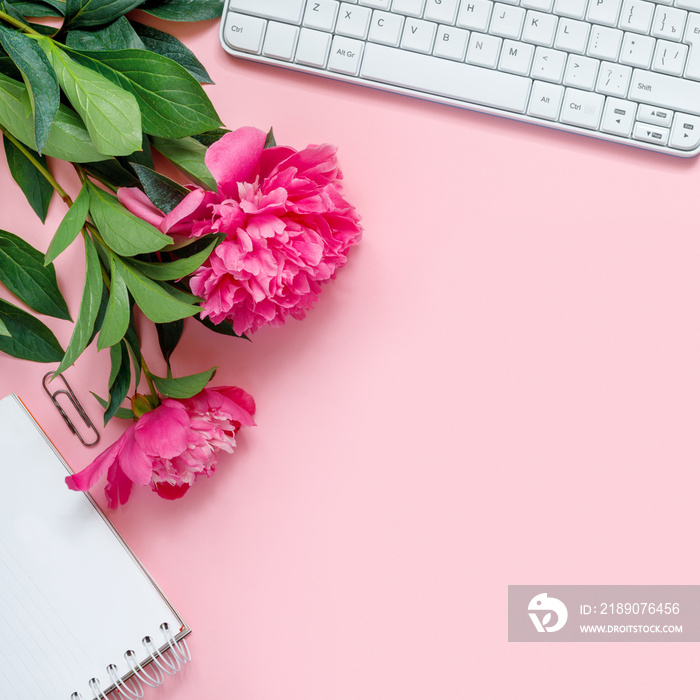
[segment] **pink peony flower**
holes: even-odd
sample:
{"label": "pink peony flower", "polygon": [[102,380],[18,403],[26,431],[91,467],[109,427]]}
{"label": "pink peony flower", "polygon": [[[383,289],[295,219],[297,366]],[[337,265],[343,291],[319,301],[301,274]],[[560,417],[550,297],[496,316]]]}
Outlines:
{"label": "pink peony flower", "polygon": [[236,444],[235,435],[240,427],[253,425],[254,402],[251,396],[238,387],[226,387],[206,388],[192,398],[181,400],[165,398],[157,408],[144,414],[126,430],[124,434],[82,471],[66,478],[67,485],[71,490],[88,491],[107,471],[107,484],[105,491],[110,509],[127,502],[133,483],[150,486],[160,497],[173,500],[182,497],[199,475],[211,476],[217,464],[217,453],[221,450],[231,453]]}
{"label": "pink peony flower", "polygon": [[205,160],[217,183],[217,193],[195,187],[167,216],[156,209],[137,188],[122,188],[118,193],[120,201],[134,213],[155,225],[164,233],[197,237],[211,233],[223,233],[227,237],[216,248],[207,262],[191,277],[192,292],[204,299],[202,317],[209,316],[214,324],[230,318],[237,334],[253,332],[265,324],[282,326],[287,315],[300,319],[315,303],[323,283],[335,277],[337,270],[345,264],[349,247],[357,243],[362,235],[358,215],[342,196],[335,147],[328,145],[310,146],[299,152],[287,146],[264,149],[265,133],[257,129],[246,127],[225,135],[207,150]]}

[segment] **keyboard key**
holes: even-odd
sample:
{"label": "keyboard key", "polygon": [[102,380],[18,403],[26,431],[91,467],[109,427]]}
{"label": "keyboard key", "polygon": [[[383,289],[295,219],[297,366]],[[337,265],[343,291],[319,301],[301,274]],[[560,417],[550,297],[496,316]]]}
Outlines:
{"label": "keyboard key", "polygon": [[294,25],[270,21],[268,25],[262,52],[266,56],[287,61],[291,61],[294,55],[299,28]]}
{"label": "keyboard key", "polygon": [[528,115],[553,121],[558,119],[564,93],[564,89],[562,86],[538,81],[534,81],[528,109]]}
{"label": "keyboard key", "polygon": [[632,76],[631,86],[628,97],[636,101],[687,113],[700,115],[700,83],[685,81],[679,78],[652,72],[635,69]]}
{"label": "keyboard key", "polygon": [[521,113],[525,111],[532,81],[524,77],[498,72],[464,63],[460,63],[425,55],[374,44],[367,44],[360,77],[370,79],[452,99],[461,100],[503,110]]}
{"label": "keyboard key", "polygon": [[357,75],[364,46],[362,42],[355,39],[339,36],[334,36],[328,63],[328,69],[331,71],[351,75]]}
{"label": "keyboard key", "polygon": [[459,4],[458,0],[427,0],[424,12],[424,19],[444,24],[451,25],[455,23],[457,13]]}
{"label": "keyboard key", "polygon": [[359,0],[359,4],[365,6],[376,9],[383,10],[388,10],[391,4],[390,0]]}
{"label": "keyboard key", "polygon": [[625,97],[627,96],[632,69],[631,67],[613,63],[606,62],[602,62],[599,71],[596,91],[606,95],[617,97]]}
{"label": "keyboard key", "polygon": [[529,75],[534,53],[534,46],[528,44],[508,40],[504,41],[498,66],[499,70],[525,76]]}
{"label": "keyboard key", "polygon": [[543,47],[536,47],[535,54],[531,74],[533,78],[557,83],[561,81],[563,76],[567,58],[566,53]]}
{"label": "keyboard key", "polygon": [[466,60],[469,63],[487,68],[495,68],[497,64],[502,41],[500,38],[484,34],[472,33],[468,45]]}
{"label": "keyboard key", "polygon": [[339,14],[336,25],[336,32],[341,35],[359,39],[366,39],[371,17],[371,10],[367,8],[349,4],[345,2],[340,5]]}
{"label": "keyboard key", "polygon": [[649,68],[651,64],[655,43],[653,38],[636,34],[627,31],[624,35],[623,43],[619,58],[620,62],[624,64],[639,68]]}
{"label": "keyboard key", "polygon": [[229,7],[230,10],[246,13],[260,17],[296,24],[301,23],[302,15],[304,8],[305,0],[230,0]]}
{"label": "keyboard key", "polygon": [[453,27],[448,27],[443,25],[438,28],[433,55],[440,57],[460,61],[464,60],[469,36],[469,32],[465,30]]}
{"label": "keyboard key", "polygon": [[638,121],[644,122],[644,123],[667,127],[671,126],[673,115],[673,111],[647,105],[639,105],[637,116]]}
{"label": "keyboard key", "polygon": [[265,29],[267,24],[265,20],[255,17],[240,14],[233,12],[229,12],[225,18],[224,31],[224,37],[227,44],[233,48],[241,51],[253,53],[260,53]]}
{"label": "keyboard key", "polygon": [[553,0],[521,0],[521,6],[526,9],[530,9],[547,13],[551,12],[553,4]]}
{"label": "keyboard key", "polygon": [[563,83],[567,86],[587,90],[593,90],[596,83],[600,62],[596,59],[586,57],[570,55],[568,59]]}
{"label": "keyboard key", "polygon": [[656,44],[656,48],[652,64],[652,70],[672,75],[680,76],[683,72],[688,51],[688,47],[682,44],[678,44],[674,42],[670,42],[663,40],[659,40]]}
{"label": "keyboard key", "polygon": [[650,143],[655,143],[659,145],[666,145],[669,135],[669,129],[649,125],[639,122],[634,125],[633,138],[642,141]]}
{"label": "keyboard key", "polygon": [[555,0],[554,9],[555,14],[577,19],[583,19],[585,15],[587,3],[587,0]]}
{"label": "keyboard key", "polygon": [[551,46],[553,43],[557,25],[557,18],[552,15],[530,10],[526,14],[525,24],[522,36],[524,41],[542,46]]}
{"label": "keyboard key", "polygon": [[682,38],[687,15],[686,11],[669,7],[657,6],[651,31],[652,36],[665,39],[672,41],[680,42]]}
{"label": "keyboard key", "polygon": [[587,54],[592,57],[612,61],[617,61],[623,34],[620,30],[596,25],[592,29],[588,47]]}
{"label": "keyboard key", "polygon": [[485,32],[488,27],[493,3],[488,0],[464,0],[461,6],[460,13],[457,20],[457,26],[474,31]]}
{"label": "keyboard key", "polygon": [[422,16],[425,0],[393,0],[392,11],[396,13],[403,14],[415,17],[420,17]]}
{"label": "keyboard key", "polygon": [[370,24],[369,35],[369,40],[375,42],[393,46],[398,46],[402,32],[404,20],[402,16],[390,13],[375,11]]}
{"label": "keyboard key", "polygon": [[327,60],[332,37],[330,34],[302,27],[298,42],[295,61],[300,64],[318,68],[324,68]]}
{"label": "keyboard key", "polygon": [[604,97],[595,93],[588,92],[570,88],[566,88],[563,106],[560,121],[572,125],[590,129],[596,129],[600,121],[604,101]]}
{"label": "keyboard key", "polygon": [[636,104],[632,102],[611,97],[606,100],[600,128],[603,132],[628,138],[631,134],[634,122],[636,109]]}
{"label": "keyboard key", "polygon": [[618,27],[626,31],[632,31],[643,34],[649,33],[654,13],[655,6],[653,3],[642,0],[624,0],[622,10]]}
{"label": "keyboard key", "polygon": [[700,144],[700,118],[686,114],[676,113],[670,135],[669,145],[675,148],[686,150],[692,150]]}
{"label": "keyboard key", "polygon": [[317,0],[308,3],[306,9],[303,20],[303,26],[329,32],[333,31],[338,13],[340,3],[335,0]]}
{"label": "keyboard key", "polygon": [[586,16],[586,18],[589,22],[608,26],[616,26],[622,4],[622,0],[590,0]]}
{"label": "keyboard key", "polygon": [[559,21],[554,47],[561,50],[573,53],[583,54],[586,48],[590,27],[588,23],[570,19],[563,18]]}
{"label": "keyboard key", "polygon": [[491,34],[510,39],[519,40],[525,16],[525,11],[521,8],[499,3],[495,3],[489,30]]}
{"label": "keyboard key", "polygon": [[437,25],[433,23],[407,18],[404,27],[401,43],[403,49],[425,53],[431,53],[433,48]]}

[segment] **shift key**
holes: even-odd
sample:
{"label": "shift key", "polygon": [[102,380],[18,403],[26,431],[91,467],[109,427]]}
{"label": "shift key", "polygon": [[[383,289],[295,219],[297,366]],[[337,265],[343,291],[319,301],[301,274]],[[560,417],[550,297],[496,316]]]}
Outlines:
{"label": "shift key", "polygon": [[700,115],[700,83],[657,73],[636,69],[633,73],[629,95],[629,99],[639,102],[697,115]]}

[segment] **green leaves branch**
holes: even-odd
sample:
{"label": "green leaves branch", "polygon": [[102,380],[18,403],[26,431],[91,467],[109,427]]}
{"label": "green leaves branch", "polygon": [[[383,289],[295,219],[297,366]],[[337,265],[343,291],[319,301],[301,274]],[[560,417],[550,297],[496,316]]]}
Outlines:
{"label": "green leaves branch", "polygon": [[[187,377],[172,377],[171,356],[183,332],[185,318],[198,315],[201,300],[188,293],[182,282],[203,264],[222,238],[213,236],[189,246],[173,245],[173,239],[125,209],[112,193],[122,186],[138,186],[161,212],[170,212],[188,191],[155,170],[151,156],[152,147],[193,182],[214,189],[215,183],[203,160],[207,147],[226,132],[201,84],[212,80],[194,54],[172,35],[133,20],[127,14],[136,7],[153,16],[176,21],[198,21],[219,17],[223,3],[219,0],[0,0],[0,128],[10,173],[40,219],[45,221],[55,191],[68,208],[44,254],[13,233],[0,230],[0,281],[20,305],[0,298],[0,352],[26,360],[57,363],[57,373],[68,369],[96,338],[98,350],[109,350],[111,370],[103,403],[105,424],[111,417],[134,417],[134,411],[121,407],[132,387],[135,393],[144,375],[151,391],[150,406],[161,396],[185,399],[201,390],[213,376],[215,368]],[[54,262],[79,237],[84,243],[85,281],[70,340],[65,350],[38,314],[71,321],[69,310],[58,286]],[[144,361],[135,322],[137,311],[156,324],[168,377],[152,374]],[[83,185],[73,200],[51,174],[51,157],[73,163]],[[31,17],[63,17],[61,27],[34,24]]]}

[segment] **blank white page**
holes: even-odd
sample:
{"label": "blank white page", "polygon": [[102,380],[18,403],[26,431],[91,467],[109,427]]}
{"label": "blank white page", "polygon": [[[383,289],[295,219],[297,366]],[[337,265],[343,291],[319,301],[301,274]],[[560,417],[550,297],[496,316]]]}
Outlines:
{"label": "blank white page", "polygon": [[131,648],[143,662],[148,657],[141,640],[148,634],[159,648],[165,642],[159,625],[166,622],[178,638],[190,631],[89,497],[69,490],[64,481],[68,473],[66,465],[15,395],[0,400],[0,700],[67,700],[77,690],[85,700],[95,698],[87,683],[92,678],[98,678],[104,691],[112,685],[105,667],[115,663],[121,676],[130,671],[123,654]]}

